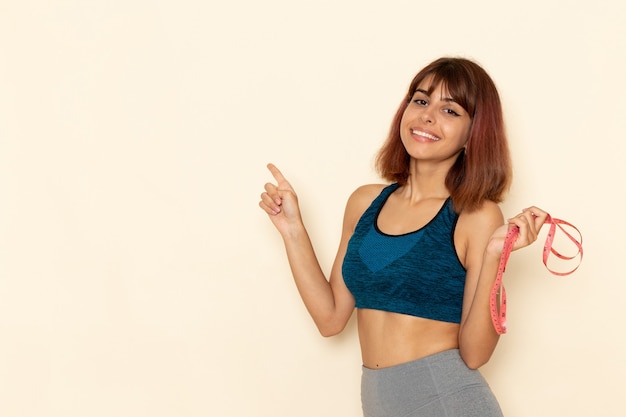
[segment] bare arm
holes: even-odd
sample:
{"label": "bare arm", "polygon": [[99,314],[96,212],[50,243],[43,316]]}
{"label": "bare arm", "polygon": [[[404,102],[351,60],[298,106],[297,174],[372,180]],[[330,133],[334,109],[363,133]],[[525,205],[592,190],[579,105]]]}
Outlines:
{"label": "bare arm", "polygon": [[459,335],[459,345],[462,358],[470,368],[478,368],[489,360],[497,344],[499,337],[492,325],[489,303],[490,295],[496,276],[505,236],[509,228],[516,226],[520,229],[513,251],[529,245],[537,239],[537,235],[547,216],[545,212],[535,207],[528,208],[504,224],[501,212],[495,203],[486,202],[484,206],[476,212],[467,214],[463,222],[464,234],[466,238],[465,264],[467,271],[462,317]]}
{"label": "bare arm", "polygon": [[268,168],[276,180],[276,184],[266,183],[265,191],[261,196],[260,207],[267,213],[283,239],[289,263],[297,288],[308,311],[322,335],[331,336],[342,331],[349,319],[354,309],[354,300],[350,292],[345,286],[341,273],[341,267],[347,244],[356,222],[347,207],[340,245],[331,273],[330,279],[326,278],[321,268],[308,233],[303,223],[295,191],[279,170],[271,163]]}

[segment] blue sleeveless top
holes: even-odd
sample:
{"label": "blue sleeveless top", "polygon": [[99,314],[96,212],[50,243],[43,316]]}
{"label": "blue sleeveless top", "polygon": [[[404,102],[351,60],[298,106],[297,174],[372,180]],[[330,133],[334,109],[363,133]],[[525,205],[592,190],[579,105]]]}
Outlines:
{"label": "blue sleeveless top", "polygon": [[452,200],[448,198],[438,213],[427,225],[416,231],[400,235],[388,235],[380,231],[377,226],[378,215],[390,194],[398,188],[399,184],[391,184],[383,190],[361,217],[349,242],[342,267],[344,282],[355,298],[357,308],[375,309],[421,317],[445,322],[460,323],[466,272],[455,251],[453,236],[458,218],[452,207]]}

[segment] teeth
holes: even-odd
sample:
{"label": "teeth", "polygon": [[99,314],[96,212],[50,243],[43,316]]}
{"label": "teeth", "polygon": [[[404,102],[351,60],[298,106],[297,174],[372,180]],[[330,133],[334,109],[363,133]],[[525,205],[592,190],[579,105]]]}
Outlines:
{"label": "teeth", "polygon": [[421,131],[416,130],[412,130],[412,133],[418,135],[428,138],[435,141],[439,141],[441,139],[437,137]]}

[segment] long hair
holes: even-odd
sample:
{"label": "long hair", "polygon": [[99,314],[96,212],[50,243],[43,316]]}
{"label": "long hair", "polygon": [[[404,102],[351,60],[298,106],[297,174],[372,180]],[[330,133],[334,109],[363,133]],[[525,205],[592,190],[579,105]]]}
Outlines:
{"label": "long hair", "polygon": [[421,82],[428,76],[432,76],[432,86],[441,85],[450,95],[471,116],[471,128],[465,149],[461,151],[446,177],[445,183],[457,212],[476,210],[485,199],[500,203],[511,184],[512,170],[500,98],[494,82],[482,67],[468,59],[445,57],[436,60],[425,67],[414,77],[407,92],[394,116],[388,136],[376,159],[376,167],[382,178],[405,185],[409,175],[410,157],[403,145],[400,136],[400,123],[405,110]]}

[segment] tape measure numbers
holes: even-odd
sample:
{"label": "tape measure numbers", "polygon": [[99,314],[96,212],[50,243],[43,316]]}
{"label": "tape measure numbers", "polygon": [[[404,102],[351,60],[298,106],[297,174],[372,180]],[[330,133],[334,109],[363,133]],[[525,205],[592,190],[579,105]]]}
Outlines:
{"label": "tape measure numbers", "polygon": [[[565,221],[553,218],[549,214],[544,224],[550,224],[550,227],[543,250],[543,262],[548,271],[555,275],[560,276],[568,275],[577,270],[581,263],[583,254],[582,241],[582,234],[576,227]],[[490,300],[490,309],[492,321],[496,332],[500,335],[506,333],[506,291],[502,282],[502,278],[505,271],[508,260],[519,233],[519,228],[516,226],[510,229],[505,238],[495,281],[491,291]],[[557,228],[563,232],[574,244],[579,251],[573,256],[566,256],[560,253],[553,248],[554,239]],[[572,260],[578,257],[579,261],[577,267],[565,272],[557,272],[548,267],[548,259],[551,253],[562,260]],[[565,230],[562,225],[569,227],[576,231],[579,235],[579,239],[577,239]]]}

